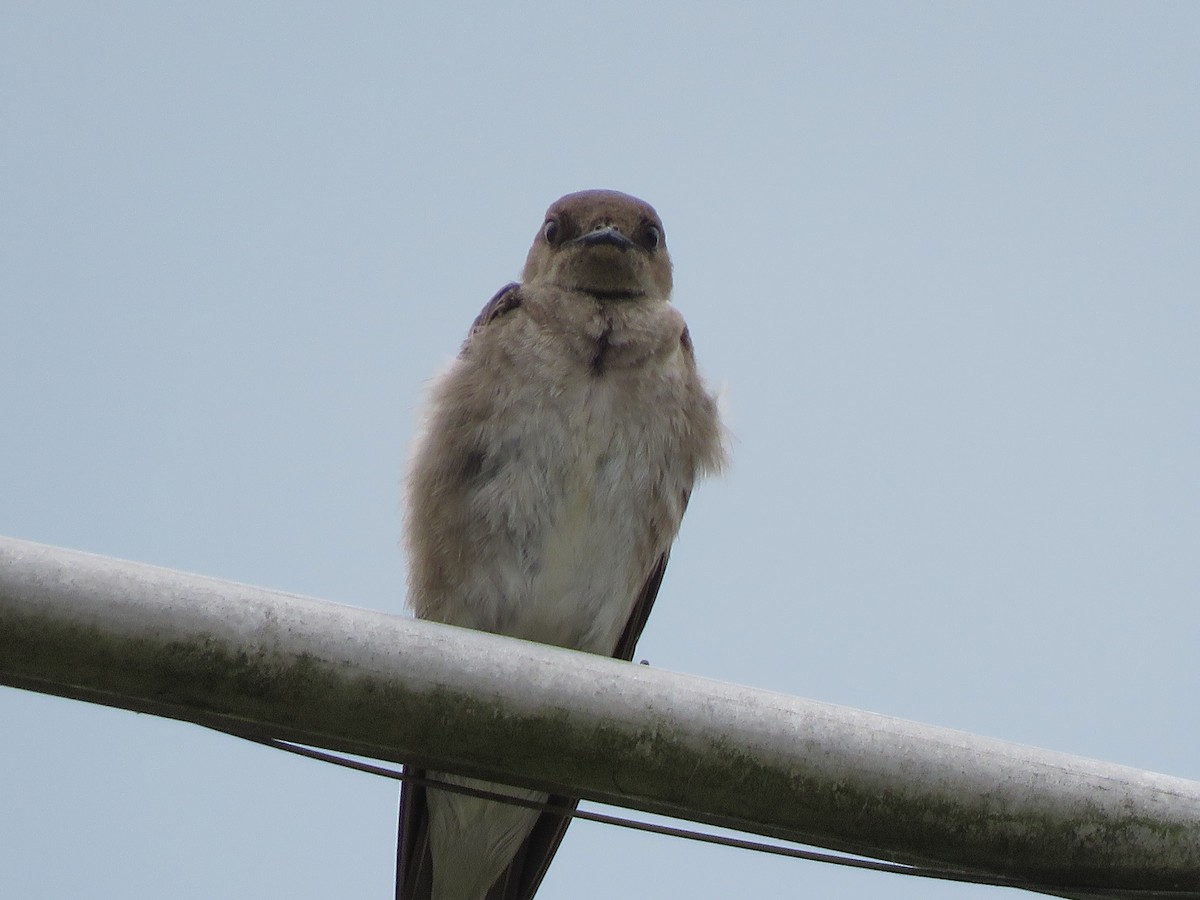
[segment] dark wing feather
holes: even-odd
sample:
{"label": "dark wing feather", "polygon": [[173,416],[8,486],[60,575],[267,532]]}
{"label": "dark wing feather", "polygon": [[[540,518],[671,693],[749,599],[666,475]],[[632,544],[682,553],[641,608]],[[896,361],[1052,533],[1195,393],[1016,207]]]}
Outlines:
{"label": "dark wing feather", "polygon": [[615,658],[631,661],[638,641],[643,631],[660,588],[665,572],[669,556],[669,552],[664,552],[657,561],[640,592],[624,631],[613,653]]}
{"label": "dark wing feather", "polygon": [[509,283],[496,293],[483,308],[472,324],[467,340],[468,343],[471,336],[494,320],[519,307],[522,301],[519,293],[520,285],[516,283]]}
{"label": "dark wing feather", "polygon": [[[402,782],[400,798],[395,900],[418,900],[432,897],[432,861],[428,836],[429,819],[426,801],[426,789],[424,785]],[[404,766],[404,773],[419,778],[425,777],[425,770]]]}

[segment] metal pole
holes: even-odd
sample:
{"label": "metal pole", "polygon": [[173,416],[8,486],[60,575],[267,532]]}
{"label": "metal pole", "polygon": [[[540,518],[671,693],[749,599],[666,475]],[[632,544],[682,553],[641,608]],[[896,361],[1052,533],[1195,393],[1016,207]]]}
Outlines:
{"label": "metal pole", "polygon": [[940,864],[1025,877],[1067,896],[1137,896],[1200,891],[1200,783],[811,701],[554,648],[7,538],[0,538],[0,684],[315,745],[397,762],[410,762],[880,858]]}

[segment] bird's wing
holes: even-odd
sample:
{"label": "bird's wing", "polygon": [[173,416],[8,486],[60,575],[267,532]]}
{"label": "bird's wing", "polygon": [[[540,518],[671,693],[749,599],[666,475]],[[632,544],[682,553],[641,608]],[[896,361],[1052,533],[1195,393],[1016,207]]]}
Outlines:
{"label": "bird's wing", "polygon": [[508,284],[502,288],[488,301],[474,321],[463,346],[464,350],[473,335],[496,319],[517,308],[521,305],[520,284],[514,282]]}
{"label": "bird's wing", "polygon": [[[426,900],[432,896],[432,865],[429,838],[429,819],[425,785],[405,781],[401,787],[397,849],[396,886],[396,900]],[[472,337],[495,320],[521,306],[520,284],[510,282],[494,294],[473,322],[459,354],[468,352]],[[426,770],[405,766],[404,773],[418,779],[426,776]]]}
{"label": "bird's wing", "polygon": [[[397,850],[396,885],[395,900],[421,900],[432,896],[432,863],[429,840],[429,820],[425,786],[405,781],[401,785]],[[404,766],[404,774],[420,778],[425,777],[425,770]]]}
{"label": "bird's wing", "polygon": [[[425,786],[406,782],[402,784],[399,816],[398,855],[396,875],[396,900],[430,900],[432,888],[432,863],[428,834],[429,824]],[[510,864],[501,874],[487,895],[487,900],[532,900],[556,852],[570,821],[567,815],[544,812],[539,817]],[[620,659],[631,660],[663,579],[669,554],[665,551],[658,559],[641,589],[613,656]],[[546,803],[569,812],[574,810],[579,800],[551,794]],[[426,771],[405,767],[406,773],[423,778]]]}
{"label": "bird's wing", "polygon": [[635,652],[636,646],[648,619],[663,579],[670,552],[665,552],[660,555],[645,582],[632,609],[630,617],[613,653],[614,658],[631,661]]}

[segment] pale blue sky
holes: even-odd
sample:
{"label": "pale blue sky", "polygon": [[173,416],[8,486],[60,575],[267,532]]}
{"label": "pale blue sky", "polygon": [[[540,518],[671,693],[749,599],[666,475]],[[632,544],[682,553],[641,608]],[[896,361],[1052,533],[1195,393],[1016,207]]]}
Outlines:
{"label": "pale blue sky", "polygon": [[[565,191],[610,186],[645,197],[662,213],[676,266],[676,293],[707,375],[725,391],[734,438],[732,471],[698,489],[640,653],[657,665],[1199,779],[1200,460],[1200,6],[1186,3],[954,3],[717,5],[612,3],[587,5],[8,3],[0,13],[0,473],[0,533],[397,612],[404,607],[398,488],[422,393],[490,294],[516,276],[546,206]],[[0,688],[0,896],[26,898],[390,897],[396,786],[167,721]],[[999,897],[1001,891],[850,872],[576,823],[545,883],[541,897]]]}

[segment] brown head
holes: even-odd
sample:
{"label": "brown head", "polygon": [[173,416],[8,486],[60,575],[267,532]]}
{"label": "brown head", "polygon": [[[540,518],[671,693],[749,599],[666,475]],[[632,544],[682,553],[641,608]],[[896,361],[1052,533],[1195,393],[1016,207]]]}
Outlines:
{"label": "brown head", "polygon": [[527,258],[522,278],[525,283],[553,285],[568,290],[584,292],[606,301],[636,300],[640,298],[667,299],[672,287],[671,264],[662,223],[652,206],[637,198],[612,190],[589,190],[566,195],[551,205]]}

